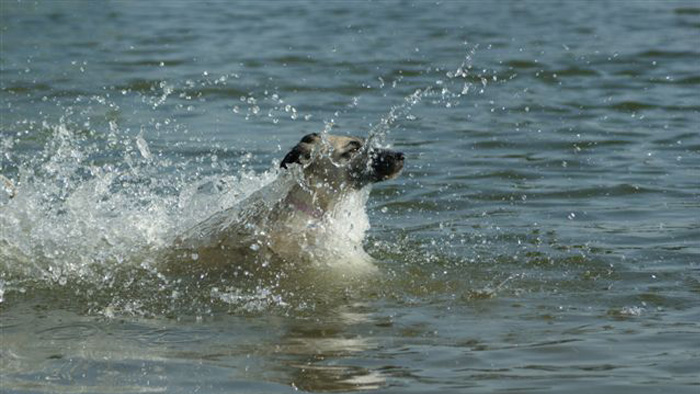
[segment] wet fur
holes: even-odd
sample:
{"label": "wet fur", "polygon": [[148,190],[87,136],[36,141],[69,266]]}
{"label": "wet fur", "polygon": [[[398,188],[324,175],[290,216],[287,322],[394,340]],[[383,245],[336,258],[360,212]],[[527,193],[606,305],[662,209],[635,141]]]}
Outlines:
{"label": "wet fur", "polygon": [[[169,258],[168,272],[200,272],[204,269],[227,275],[259,276],[267,274],[274,275],[309,266],[321,267],[342,265],[347,271],[359,273],[373,272],[375,268],[361,246],[361,240],[344,240],[342,231],[329,231],[336,210],[350,199],[364,203],[368,193],[366,186],[376,182],[396,178],[403,167],[404,159],[403,153],[368,147],[362,138],[319,134],[308,134],[285,155],[280,165],[282,172],[277,180],[233,207],[218,213],[178,237]],[[352,250],[337,250],[344,247]]]}

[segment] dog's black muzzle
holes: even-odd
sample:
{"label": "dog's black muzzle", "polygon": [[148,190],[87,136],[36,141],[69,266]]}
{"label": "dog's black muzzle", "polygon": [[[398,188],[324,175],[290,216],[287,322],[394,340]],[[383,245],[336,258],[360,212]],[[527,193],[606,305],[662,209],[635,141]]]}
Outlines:
{"label": "dog's black muzzle", "polygon": [[377,182],[382,181],[396,177],[403,168],[405,155],[401,152],[379,149],[370,152],[371,167],[373,172],[372,181]]}

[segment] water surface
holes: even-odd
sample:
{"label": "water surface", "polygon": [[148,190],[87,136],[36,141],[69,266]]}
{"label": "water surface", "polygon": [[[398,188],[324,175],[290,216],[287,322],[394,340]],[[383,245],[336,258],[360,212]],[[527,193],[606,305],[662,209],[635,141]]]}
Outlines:
{"label": "water surface", "polygon": [[[700,385],[700,129],[700,8],[696,2],[409,2],[161,2],[1,1],[0,173],[17,184],[17,197],[0,199],[0,386],[3,392],[345,392],[458,393],[512,391],[553,392],[697,392]],[[280,159],[306,132],[323,132],[369,136],[408,155],[402,177],[373,187],[368,205],[370,229],[364,244],[382,273],[363,284],[320,278],[308,286],[267,287],[233,278],[163,277],[152,251],[166,249],[175,235],[275,180]]]}

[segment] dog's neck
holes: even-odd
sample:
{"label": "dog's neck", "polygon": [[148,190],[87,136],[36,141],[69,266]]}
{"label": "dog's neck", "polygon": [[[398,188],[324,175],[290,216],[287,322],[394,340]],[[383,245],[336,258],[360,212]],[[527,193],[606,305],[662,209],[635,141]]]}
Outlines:
{"label": "dog's neck", "polygon": [[284,204],[292,208],[294,212],[297,212],[314,219],[320,219],[332,208],[331,203],[333,199],[326,195],[323,191],[317,190],[312,191],[297,184],[293,186],[284,199]]}
{"label": "dog's neck", "polygon": [[290,193],[285,199],[285,203],[292,207],[297,211],[302,213],[315,219],[321,219],[325,213],[323,209],[314,206],[300,199],[295,198],[293,194]]}

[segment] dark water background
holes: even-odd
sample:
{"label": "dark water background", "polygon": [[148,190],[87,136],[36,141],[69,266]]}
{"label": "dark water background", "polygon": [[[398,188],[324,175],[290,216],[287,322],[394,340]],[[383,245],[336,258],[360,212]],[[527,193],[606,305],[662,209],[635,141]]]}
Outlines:
{"label": "dark water background", "polygon": [[[665,1],[448,1],[260,2],[0,1],[0,173],[18,183],[18,197],[0,204],[0,392],[337,392],[363,390],[424,393],[517,392],[699,392],[700,376],[700,3]],[[323,294],[278,294],[264,287],[242,293],[233,281],[228,288],[163,282],[144,262],[143,251],[229,202],[220,194],[198,200],[189,197],[216,180],[243,195],[274,179],[276,163],[303,134],[331,128],[334,133],[384,136],[386,143],[407,153],[407,166],[401,178],[374,187],[369,204],[370,230],[365,246],[384,274],[376,283]]]}

